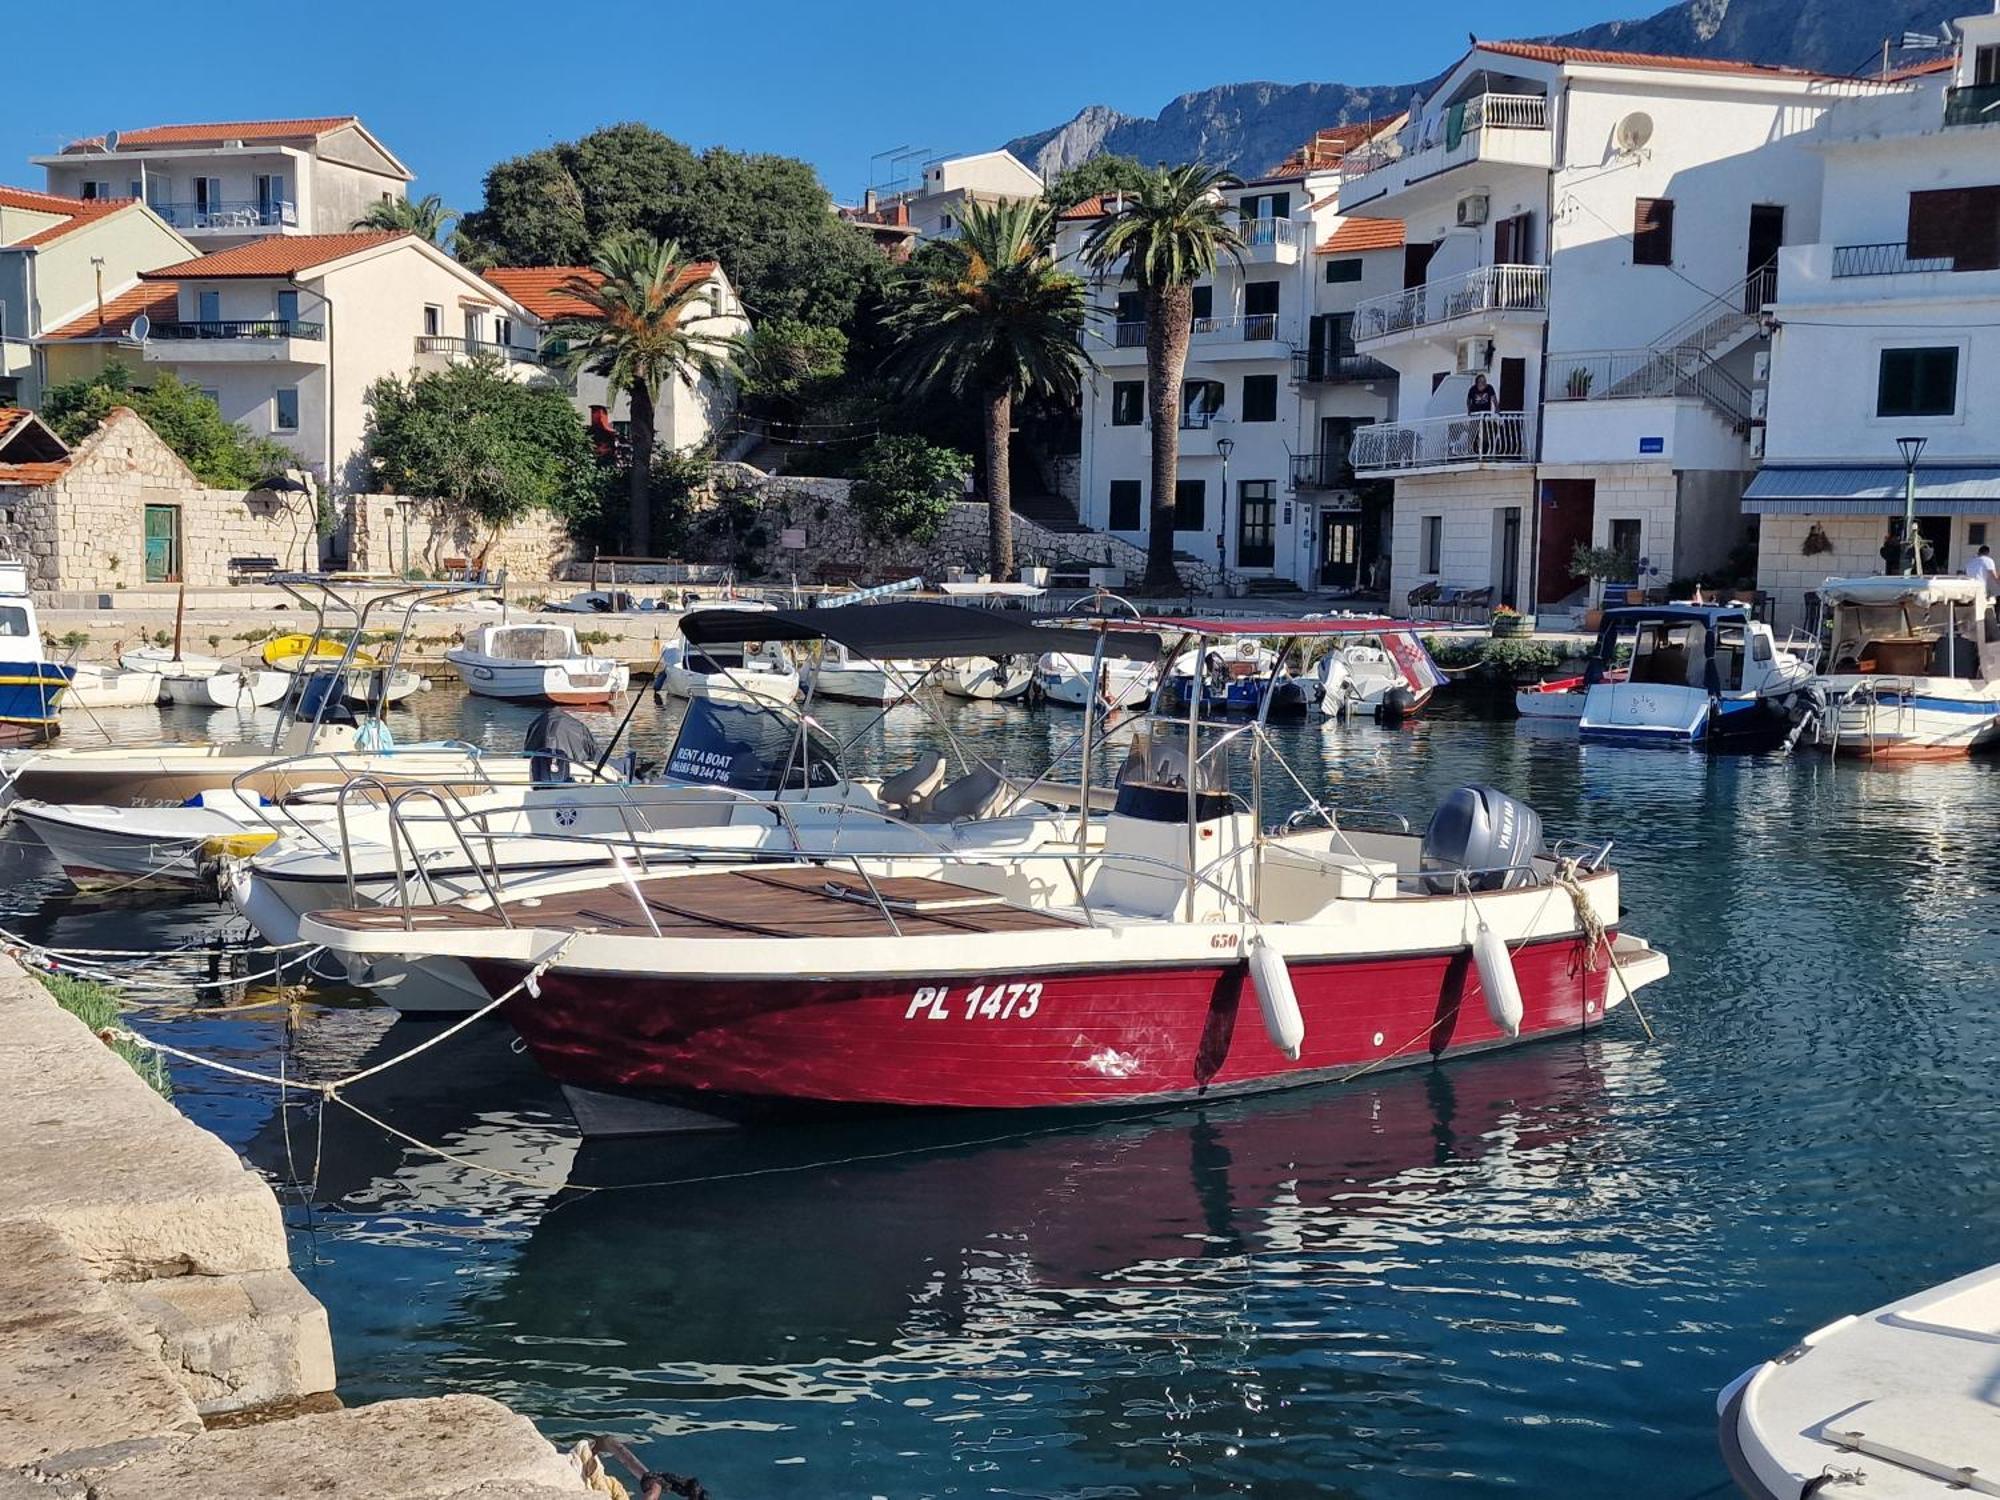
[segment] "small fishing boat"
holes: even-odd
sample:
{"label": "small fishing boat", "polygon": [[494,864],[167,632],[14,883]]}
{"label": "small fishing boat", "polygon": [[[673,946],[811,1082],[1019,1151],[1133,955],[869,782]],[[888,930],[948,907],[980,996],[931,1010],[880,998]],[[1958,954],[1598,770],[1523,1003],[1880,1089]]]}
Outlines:
{"label": "small fishing boat", "polygon": [[[219,658],[195,653],[184,654],[176,647],[167,644],[129,649],[121,653],[118,664],[125,670],[160,675],[198,676],[219,673],[227,669],[227,664]],[[163,693],[160,701],[167,701]]]}
{"label": "small fishing boat", "polygon": [[1306,617],[1316,622],[1342,627],[1317,662],[1316,675],[1320,689],[1318,708],[1329,717],[1371,716],[1406,717],[1421,710],[1446,680],[1415,629],[1403,622],[1363,616],[1329,615]]}
{"label": "small fishing boat", "polygon": [[1048,652],[1038,659],[1035,670],[1036,689],[1047,702],[1066,707],[1083,708],[1094,701],[1103,705],[1128,707],[1148,701],[1159,681],[1159,669],[1157,663],[1108,659],[1100,663],[1091,656],[1064,652]]}
{"label": "small fishing boat", "polygon": [[[295,632],[278,636],[265,642],[259,651],[264,664],[272,669],[290,673],[298,673],[310,662],[314,669],[335,664],[350,656],[349,647],[345,642],[312,633]],[[375,659],[364,650],[356,648],[350,654],[355,665],[372,665]]]}
{"label": "small fishing boat", "polygon": [[[1626,931],[1608,845],[1544,844],[1535,812],[1491,787],[1463,787],[1441,801],[1423,834],[1352,827],[1314,801],[1277,829],[1263,823],[1265,735],[1193,717],[1151,717],[1132,741],[1099,843],[1009,855],[1003,865],[961,853],[843,862],[789,856],[723,868],[623,869],[582,889],[427,906],[319,912],[301,924],[300,935],[363,967],[378,958],[457,958],[493,997],[518,991],[503,1010],[543,1068],[562,1084],[586,1134],[714,1125],[803,1108],[1088,1109],[1165,1104],[1311,1084],[1589,1030],[1635,990],[1667,975],[1667,958]],[[1234,621],[1144,621],[1132,629],[1184,631],[1184,650],[1236,638]],[[1280,657],[1315,627],[1295,621]],[[1017,871],[1041,860],[1044,876],[1022,883]]]}
{"label": "small fishing boat", "polygon": [[[799,695],[800,673],[780,650],[756,642],[718,643],[696,648],[683,635],[662,647],[654,687],[656,701],[666,694],[688,699],[716,697],[752,698],[775,703],[789,703]],[[727,606],[740,611],[767,610],[769,606],[745,602]],[[699,608],[683,616],[683,621],[698,616]]]}
{"label": "small fishing boat", "polygon": [[[9,811],[42,841],[73,886],[86,893],[180,890],[211,884],[211,866],[223,856],[246,857],[276,842],[282,829],[260,810],[261,800],[226,788],[200,792],[185,805],[168,807],[116,807],[90,804],[64,805],[28,800],[14,802]],[[293,807],[286,815],[289,821],[323,821],[335,815],[331,805]]]}
{"label": "small fishing boat", "polygon": [[261,669],[225,667],[211,673],[181,672],[187,663],[166,663],[161,678],[161,687],[170,703],[203,708],[261,708],[276,704],[292,690],[293,680],[288,673]]}
{"label": "small fishing boat", "polygon": [[624,589],[591,589],[560,600],[549,600],[542,608],[548,612],[590,614],[652,613],[669,608],[666,604],[653,597],[637,596]]}
{"label": "small fishing boat", "polygon": [[[1782,745],[1813,712],[1813,642],[1797,639],[1778,642],[1770,628],[1739,605],[1665,604],[1605,610],[1600,635],[1585,671],[1586,691],[1578,730],[1585,741],[1695,746],[1715,750],[1753,751]],[[1631,655],[1623,680],[1614,680],[1610,670],[1626,649]]]}
{"label": "small fishing boat", "polygon": [[1818,592],[1829,615],[1826,671],[1814,680],[1826,703],[1818,734],[1819,744],[1837,754],[1885,760],[1955,758],[1993,743],[2000,735],[2000,630],[1982,580],[1963,576],[1892,576],[1828,579]]}
{"label": "small fishing boat", "polygon": [[468,633],[462,643],[446,650],[445,657],[469,691],[477,695],[517,701],[581,705],[606,704],[629,686],[629,668],[614,659],[589,656],[582,650],[571,627],[560,623],[486,624]]}
{"label": "small fishing boat", "polygon": [[158,704],[164,697],[162,674],[154,669],[137,670],[120,665],[81,663],[74,666],[69,689],[63,700],[63,706],[89,709],[131,707]]}
{"label": "small fishing boat", "polygon": [[13,732],[6,737],[13,741],[43,739],[57,732],[59,707],[72,676],[73,668],[43,659],[43,642],[35,606],[28,586],[26,564],[0,560],[0,724]]}
{"label": "small fishing boat", "polygon": [[1026,697],[1035,683],[1036,672],[1032,660],[1003,655],[998,657],[962,658],[945,663],[937,678],[946,696],[973,701],[1016,701]]}
{"label": "small fishing boat", "polygon": [[909,701],[928,670],[925,663],[905,658],[892,658],[876,661],[857,655],[843,642],[827,640],[819,644],[811,658],[802,664],[798,672],[803,689],[810,697],[879,706],[888,706]]}
{"label": "small fishing boat", "polygon": [[2000,1495],[2000,1397],[1996,1397],[1996,1376],[2000,1376],[2000,1266],[1991,1266],[1856,1316],[1845,1316],[1803,1337],[1793,1348],[1737,1377],[1717,1398],[1722,1455],[1738,1490],[1751,1500],[1785,1500],[1863,1492],[1873,1500],[1943,1500],[1950,1495]]}
{"label": "small fishing boat", "polygon": [[291,633],[266,642],[260,654],[269,668],[290,675],[295,690],[309,677],[347,665],[342,678],[342,698],[355,706],[390,705],[402,702],[426,686],[423,677],[412,671],[387,666],[373,652],[340,641],[304,633]]}

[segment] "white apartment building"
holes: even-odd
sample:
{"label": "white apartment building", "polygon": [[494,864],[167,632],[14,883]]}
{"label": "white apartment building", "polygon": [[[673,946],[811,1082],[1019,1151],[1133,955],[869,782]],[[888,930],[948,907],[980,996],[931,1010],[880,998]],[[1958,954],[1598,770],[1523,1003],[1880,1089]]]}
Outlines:
{"label": "white apartment building", "polygon": [[928,162],[923,168],[919,187],[864,206],[879,218],[885,209],[900,205],[903,211],[902,223],[914,228],[920,239],[955,236],[966,204],[1038,199],[1044,187],[1038,174],[1004,149]]}
{"label": "white apartment building", "polygon": [[[1230,587],[1292,584],[1309,589],[1365,590],[1382,582],[1388,487],[1358,484],[1348,456],[1356,434],[1393,411],[1395,371],[1356,349],[1351,333],[1356,304],[1400,285],[1403,257],[1401,225],[1342,219],[1333,205],[1338,161],[1388,127],[1358,126],[1327,132],[1270,174],[1227,193],[1245,249],[1194,290],[1194,325],[1182,392],[1175,551],[1219,568]],[[1086,525],[1146,546],[1152,437],[1147,408],[1144,294],[1108,275],[1087,272],[1095,314],[1084,336],[1097,369],[1086,379],[1082,401],[1078,515]],[[1074,266],[1092,228],[1119,207],[1115,198],[1089,200],[1062,216],[1058,256]]]}
{"label": "white apartment building", "polygon": [[2000,11],[1958,21],[1962,41],[1957,58],[1906,73],[1889,95],[1845,103],[1822,121],[1813,139],[1825,172],[1821,233],[1782,252],[1769,371],[1763,466],[1744,506],[1759,517],[1758,583],[1784,624],[1806,623],[1809,593],[1828,577],[1881,573],[1884,546],[1902,535],[1907,472],[1898,439],[1924,439],[1915,474],[1919,533],[1927,544],[1929,572],[1959,571],[1982,544],[2000,549]]}
{"label": "white apartment building", "polygon": [[[1354,450],[1358,474],[1396,479],[1393,597],[1424,583],[1493,588],[1495,600],[1526,609],[1574,598],[1586,584],[1569,570],[1578,543],[1614,548],[1643,561],[1641,582],[1657,584],[1719,568],[1744,537],[1740,500],[1751,474],[1751,384],[1763,334],[1761,310],[1781,286],[1780,249],[1820,238],[1821,194],[1814,128],[1831,107],[1875,87],[1776,67],[1504,42],[1476,43],[1391,143],[1345,158],[1338,198],[1341,213],[1400,219],[1406,228],[1402,288],[1358,306],[1354,345],[1400,372],[1397,420],[1363,431]],[[1495,411],[1472,413],[1467,394],[1480,373],[1497,394]]]}
{"label": "white apartment building", "polygon": [[58,154],[31,159],[45,170],[49,192],[86,199],[141,198],[166,222],[209,251],[268,236],[346,233],[378,200],[404,198],[413,174],[352,115],[303,119],[158,126],[107,133],[71,143]]}
{"label": "white apartment building", "polygon": [[[724,372],[692,380],[671,380],[656,397],[655,420],[656,442],[665,447],[683,449],[705,442],[727,423],[734,410],[735,388]],[[483,277],[536,317],[545,330],[569,318],[596,316],[590,305],[564,293],[563,288],[577,279],[595,283],[601,274],[589,267],[490,268]],[[698,298],[690,303],[690,332],[712,342],[718,354],[749,332],[749,320],[728,276],[717,262],[705,261],[685,265],[675,291],[694,285],[705,286],[706,306]],[[629,392],[610,389],[605,376],[584,371],[568,377],[572,399],[586,419],[594,408],[602,407],[610,424],[622,433],[629,422]]]}
{"label": "white apartment building", "polygon": [[45,340],[50,331],[69,324],[93,324],[97,313],[136,286],[140,271],[194,254],[193,246],[137,200],[89,201],[0,186],[0,407],[38,406],[47,385],[94,372],[103,363],[100,349],[84,340],[64,344],[54,354]]}

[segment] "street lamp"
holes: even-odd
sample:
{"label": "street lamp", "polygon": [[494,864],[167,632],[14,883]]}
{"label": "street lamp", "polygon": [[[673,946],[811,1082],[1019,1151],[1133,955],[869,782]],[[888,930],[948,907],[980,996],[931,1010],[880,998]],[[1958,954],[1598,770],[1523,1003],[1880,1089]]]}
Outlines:
{"label": "street lamp", "polygon": [[1916,531],[1916,475],[1918,462],[1928,440],[1922,436],[1903,436],[1896,440],[1906,469],[1905,488],[1905,511],[1903,540],[1908,556],[1905,572],[1913,576],[1920,571],[1920,545]]}
{"label": "street lamp", "polygon": [[1229,492],[1228,468],[1230,455],[1235,445],[1232,438],[1223,437],[1216,440],[1215,449],[1221,460],[1221,495],[1218,510],[1218,529],[1216,535],[1216,545],[1219,577],[1224,595],[1229,596],[1227,556],[1227,512]]}

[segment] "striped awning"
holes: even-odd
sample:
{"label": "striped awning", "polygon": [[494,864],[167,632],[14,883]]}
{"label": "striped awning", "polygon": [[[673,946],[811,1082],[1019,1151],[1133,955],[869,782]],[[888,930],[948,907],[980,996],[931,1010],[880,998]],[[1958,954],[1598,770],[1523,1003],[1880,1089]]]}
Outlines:
{"label": "striped awning", "polygon": [[[1898,465],[1877,466],[1777,466],[1760,469],[1744,494],[1743,509],[1746,514],[1851,514],[1884,515],[1903,510],[1906,471]],[[1917,510],[1920,515],[2000,514],[2000,466],[1920,466],[1917,472]]]}

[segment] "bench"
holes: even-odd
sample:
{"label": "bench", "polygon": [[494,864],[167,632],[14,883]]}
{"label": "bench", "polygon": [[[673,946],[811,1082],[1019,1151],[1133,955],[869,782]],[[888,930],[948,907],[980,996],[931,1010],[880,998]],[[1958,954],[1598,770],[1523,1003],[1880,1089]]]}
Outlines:
{"label": "bench", "polygon": [[229,581],[233,584],[243,582],[252,578],[265,577],[281,570],[278,558],[266,555],[249,555],[229,558],[227,568]]}
{"label": "bench", "polygon": [[474,565],[470,560],[460,557],[447,557],[440,560],[439,581],[459,583],[482,583],[486,581],[483,568]]}

